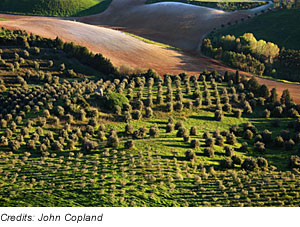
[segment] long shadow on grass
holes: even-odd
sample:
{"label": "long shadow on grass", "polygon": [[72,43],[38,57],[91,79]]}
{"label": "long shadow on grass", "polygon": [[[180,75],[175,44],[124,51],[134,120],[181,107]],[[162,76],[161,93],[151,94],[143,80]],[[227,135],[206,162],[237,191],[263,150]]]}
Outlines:
{"label": "long shadow on grass", "polygon": [[165,146],[171,147],[184,148],[188,148],[186,149],[191,148],[190,146],[186,145],[172,144],[167,144]]}
{"label": "long shadow on grass", "polygon": [[162,154],[161,159],[166,159],[173,160],[175,158],[179,161],[185,161],[186,160],[185,157],[171,156],[167,155],[163,155]]}
{"label": "long shadow on grass", "polygon": [[200,120],[208,121],[212,121],[215,119],[213,117],[205,116],[190,116],[189,118]]}

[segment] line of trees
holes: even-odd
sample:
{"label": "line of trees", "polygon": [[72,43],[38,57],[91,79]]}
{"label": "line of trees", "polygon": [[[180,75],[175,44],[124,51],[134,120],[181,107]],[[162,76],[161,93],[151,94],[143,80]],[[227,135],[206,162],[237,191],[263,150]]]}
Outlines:
{"label": "line of trees", "polygon": [[59,38],[53,39],[43,38],[37,35],[29,34],[25,32],[20,30],[16,30],[12,31],[1,27],[0,32],[0,45],[18,45],[23,46],[28,49],[32,46],[37,47],[54,48],[62,50],[71,56],[75,58],[81,62],[93,68],[103,74],[114,78],[118,78],[120,76],[117,69],[112,64],[110,60],[106,58],[100,53],[94,54],[85,47],[79,45],[75,45],[73,42],[69,43],[68,42],[64,42]]}
{"label": "line of trees", "polygon": [[201,49],[204,54],[214,58],[222,60],[226,65],[259,75],[267,74],[273,77],[295,81],[300,81],[300,51],[296,50],[285,50],[284,48],[280,49],[276,44],[262,40],[257,40],[252,33],[246,33],[238,38],[233,35],[228,35],[219,37],[207,38],[203,40],[202,47]]}

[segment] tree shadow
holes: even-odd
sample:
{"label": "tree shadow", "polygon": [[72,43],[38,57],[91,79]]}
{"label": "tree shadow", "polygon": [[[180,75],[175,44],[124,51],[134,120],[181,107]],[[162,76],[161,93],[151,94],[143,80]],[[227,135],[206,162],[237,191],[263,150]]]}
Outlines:
{"label": "tree shadow", "polygon": [[191,116],[188,118],[196,119],[197,120],[212,121],[215,119],[213,117],[205,116]]}

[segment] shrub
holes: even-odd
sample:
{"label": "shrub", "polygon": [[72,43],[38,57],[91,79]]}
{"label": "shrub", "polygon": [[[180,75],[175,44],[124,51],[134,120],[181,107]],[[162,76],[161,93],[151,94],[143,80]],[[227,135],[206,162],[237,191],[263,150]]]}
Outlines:
{"label": "shrub", "polygon": [[142,114],[140,110],[135,110],[132,114],[133,119],[138,120],[140,120],[142,118]]}
{"label": "shrub", "polygon": [[92,108],[88,110],[88,117],[94,118],[98,118],[99,112],[98,114],[98,110],[96,108]]}
{"label": "shrub", "polygon": [[209,148],[205,148],[204,151],[204,155],[208,157],[213,158],[214,156],[214,151],[210,146]]}
{"label": "shrub", "polygon": [[94,135],[95,131],[93,126],[89,125],[87,125],[86,130],[86,132],[90,134],[90,135]]}
{"label": "shrub", "polygon": [[135,105],[135,109],[136,109],[140,111],[144,108],[144,103],[140,100],[139,100],[135,103],[134,107]]}
{"label": "shrub", "polygon": [[48,151],[48,146],[47,145],[43,143],[44,144],[41,144],[39,148],[39,152],[43,153]]}
{"label": "shrub", "polygon": [[143,128],[145,127],[141,128],[138,130],[134,131],[133,136],[132,134],[133,138],[138,139],[142,139],[140,138],[146,137],[147,131],[148,131],[147,128]]}
{"label": "shrub", "polygon": [[221,120],[225,117],[224,116],[221,110],[216,110],[214,114],[214,119],[218,121],[223,121]]}
{"label": "shrub", "polygon": [[92,141],[88,139],[84,139],[84,141],[82,145],[82,148],[84,152],[91,152],[91,151],[96,149],[98,147],[98,143],[96,141]]}
{"label": "shrub", "polygon": [[13,136],[13,132],[9,129],[7,128],[4,132],[4,136],[7,138],[11,138]]}
{"label": "shrub", "polygon": [[17,124],[21,124],[22,122],[22,117],[21,116],[17,116],[16,118],[16,122]]}
{"label": "shrub", "polygon": [[216,145],[220,146],[224,146],[224,140],[223,136],[220,135],[216,137]]}
{"label": "shrub", "polygon": [[9,142],[8,143],[8,139],[4,136],[2,136],[0,140],[0,145],[5,146],[7,146]]}
{"label": "shrub", "polygon": [[226,138],[226,143],[232,145],[234,145],[236,142],[236,138],[234,134],[232,133],[231,133],[227,135]]}
{"label": "shrub", "polygon": [[60,71],[64,71],[66,69],[65,64],[62,63],[60,66]]}
{"label": "shrub", "polygon": [[176,102],[175,107],[174,105],[174,110],[180,112],[183,110],[183,106],[182,102]]}
{"label": "shrub", "polygon": [[184,128],[184,124],[183,121],[178,121],[175,125],[175,129],[178,130],[180,128]]}
{"label": "shrub", "polygon": [[67,142],[66,147],[66,149],[69,150],[74,150],[75,148],[75,142],[73,140],[69,139],[67,139],[66,144]]}
{"label": "shrub", "polygon": [[128,124],[125,126],[125,133],[129,135],[133,133],[134,129],[132,125]]}
{"label": "shrub", "polygon": [[128,140],[130,141],[126,141],[124,145],[125,147],[125,149],[130,149],[134,148],[134,141],[132,140]]}
{"label": "shrub", "polygon": [[270,130],[265,129],[262,133],[261,136],[262,134],[263,142],[266,143],[272,142],[272,132],[268,131]]}
{"label": "shrub", "polygon": [[283,108],[280,106],[276,106],[272,112],[272,115],[275,117],[281,117],[283,112]]}
{"label": "shrub", "polygon": [[190,135],[192,136],[196,136],[197,134],[197,127],[196,126],[192,126],[190,130]]}
{"label": "shrub", "polygon": [[210,133],[208,132],[204,132],[202,137],[204,138],[202,139],[206,139],[210,137],[211,137]]}
{"label": "shrub", "polygon": [[235,117],[237,118],[241,118],[242,115],[242,111],[239,109],[233,111]]}
{"label": "shrub", "polygon": [[158,129],[157,125],[153,125],[155,126],[151,126],[149,132],[150,137],[154,137],[155,138],[159,136],[159,127]]}
{"label": "shrub", "polygon": [[129,104],[129,100],[123,95],[119,93],[111,92],[107,94],[106,93],[105,99],[106,97],[106,106],[111,110],[115,110],[115,107],[118,106],[122,109],[123,109],[125,104]]}
{"label": "shrub", "polygon": [[292,168],[300,168],[300,157],[295,155],[294,155],[290,157],[289,162],[289,166]]}
{"label": "shrub", "polygon": [[183,127],[179,128],[177,133],[176,136],[179,137],[185,137],[183,136],[188,135],[187,129]]}
{"label": "shrub", "polygon": [[93,127],[97,127],[98,123],[98,122],[97,118],[91,118],[90,120],[89,118],[88,125],[89,125]]}
{"label": "shrub", "polygon": [[257,160],[257,163],[258,167],[263,168],[267,168],[268,166],[268,162],[265,158],[261,157],[260,156]]}
{"label": "shrub", "polygon": [[232,159],[234,164],[237,165],[241,165],[242,163],[242,159],[238,156],[237,155],[233,155],[231,158]]}
{"label": "shrub", "polygon": [[45,109],[43,112],[43,116],[46,118],[50,118],[51,115],[50,114],[49,110]]}
{"label": "shrub", "polygon": [[[123,103],[123,109],[126,113],[126,110],[128,112],[132,111],[132,107],[129,103],[125,103],[124,105]],[[122,108],[121,105],[120,107]]]}
{"label": "shrub", "polygon": [[288,151],[293,149],[295,145],[295,142],[291,139],[289,140],[284,142],[285,151],[286,149]]}
{"label": "shrub", "polygon": [[270,118],[271,112],[267,109],[265,109],[263,113],[263,117],[266,118]]}
{"label": "shrub", "polygon": [[124,117],[124,121],[128,123],[129,122],[132,120],[132,116],[130,112],[126,111],[124,114],[123,119]]}
{"label": "shrub", "polygon": [[151,107],[148,107],[144,110],[146,110],[146,117],[149,118],[153,117],[153,111]]}
{"label": "shrub", "polygon": [[70,114],[66,114],[68,115],[65,115],[66,122],[70,124],[73,122],[73,116]]}
{"label": "shrub", "polygon": [[185,153],[185,157],[187,161],[195,160],[196,158],[196,154],[191,150],[187,150]]}
{"label": "shrub", "polygon": [[166,111],[168,112],[172,112],[173,110],[173,104],[170,102],[168,102],[166,106]]}
{"label": "shrub", "polygon": [[54,63],[52,60],[49,60],[48,62],[48,66],[49,68],[53,67]]}
{"label": "shrub", "polygon": [[117,135],[111,135],[110,137],[109,135],[107,142],[107,146],[110,147],[117,148],[119,145],[119,139]]}
{"label": "shrub", "polygon": [[225,156],[230,157],[232,157],[234,153],[234,149],[230,146],[225,146],[224,148],[225,152]]}
{"label": "shrub", "polygon": [[281,136],[277,136],[274,141],[274,145],[275,147],[279,147],[279,148],[284,146],[284,141],[282,137]]}
{"label": "shrub", "polygon": [[209,147],[213,147],[215,142],[214,138],[210,137],[208,137],[205,141],[206,146]]}
{"label": "shrub", "polygon": [[226,103],[223,107],[223,111],[227,112],[231,112],[232,108],[232,106],[228,103]]}
{"label": "shrub", "polygon": [[122,114],[122,110],[120,106],[116,106],[114,107],[115,111],[115,115],[116,114],[120,116]]}
{"label": "shrub", "polygon": [[255,152],[256,151],[261,153],[265,152],[265,144],[263,142],[257,141],[254,145]]}
{"label": "shrub", "polygon": [[221,168],[227,169],[231,169],[234,168],[234,164],[232,160],[232,159],[227,158],[222,160],[221,159],[220,164]]}
{"label": "shrub", "polygon": [[166,133],[170,133],[174,131],[174,125],[172,123],[168,123],[166,127]]}
{"label": "shrub", "polygon": [[252,112],[252,108],[250,104],[248,103],[250,102],[245,101],[244,109],[244,113],[248,114],[252,114],[253,110]]}
{"label": "shrub", "polygon": [[193,102],[191,101],[186,102],[184,103],[184,107],[188,109],[192,109],[193,105]]}
{"label": "shrub", "polygon": [[240,148],[238,149],[242,152],[248,152],[248,143],[247,142],[243,142]]}
{"label": "shrub", "polygon": [[299,114],[298,111],[293,108],[291,108],[290,110],[289,108],[287,115],[288,113],[288,116],[293,118],[297,118]]}
{"label": "shrub", "polygon": [[60,116],[64,116],[64,108],[61,106],[57,106],[57,109],[56,110],[58,115]]}
{"label": "shrub", "polygon": [[187,134],[183,136],[184,142],[188,143],[190,140],[190,136]]}
{"label": "shrub", "polygon": [[20,149],[21,145],[19,141],[15,140],[10,140],[12,141],[9,141],[8,145],[12,151],[18,151]]}
{"label": "shrub", "polygon": [[255,138],[255,142],[263,142],[263,138],[262,138],[261,134],[258,134]]}
{"label": "shrub", "polygon": [[255,159],[251,158],[246,158],[243,162],[241,166],[242,168],[242,169],[251,171],[255,169],[256,167],[257,169],[257,161]]}
{"label": "shrub", "polygon": [[249,140],[251,140],[253,137],[253,132],[251,130],[247,129],[244,133],[243,138]]}
{"label": "shrub", "polygon": [[63,149],[63,145],[58,141],[54,141],[51,146],[52,150],[57,151],[62,151]]}
{"label": "shrub", "polygon": [[196,98],[195,103],[194,101],[194,105],[196,108],[200,108],[202,104],[202,99],[200,98]]}
{"label": "shrub", "polygon": [[5,119],[1,119],[1,128],[6,128],[7,126],[7,121]]}
{"label": "shrub", "polygon": [[200,145],[200,141],[197,139],[193,139],[191,142],[191,147],[197,149]]}

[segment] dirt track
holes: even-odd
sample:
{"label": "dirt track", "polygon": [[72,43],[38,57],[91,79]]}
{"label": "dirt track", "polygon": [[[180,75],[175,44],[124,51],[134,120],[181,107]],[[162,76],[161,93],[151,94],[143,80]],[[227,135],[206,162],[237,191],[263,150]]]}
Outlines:
{"label": "dirt track", "polygon": [[[46,37],[53,38],[57,36],[61,37],[64,41],[72,41],[75,43],[86,46],[93,52],[99,52],[111,60],[115,66],[128,65],[137,68],[153,68],[161,74],[170,73],[179,73],[184,71],[193,74],[197,74],[204,69],[223,71],[234,71],[215,60],[204,57],[193,55],[187,52],[181,52],[164,48],[156,45],[149,44],[118,31],[97,26],[54,18],[19,16],[4,15],[0,13],[0,18],[7,18],[7,21],[0,21],[0,26],[10,27],[9,28],[26,30]],[[267,85],[271,88],[276,87],[279,92],[288,88],[296,102],[300,104],[300,93],[298,93],[299,85],[287,84],[261,79],[259,79],[260,82]],[[142,2],[137,0],[130,1],[131,7],[136,3],[140,4]],[[116,7],[113,3],[111,7]],[[125,2],[129,0],[121,0]]]}

